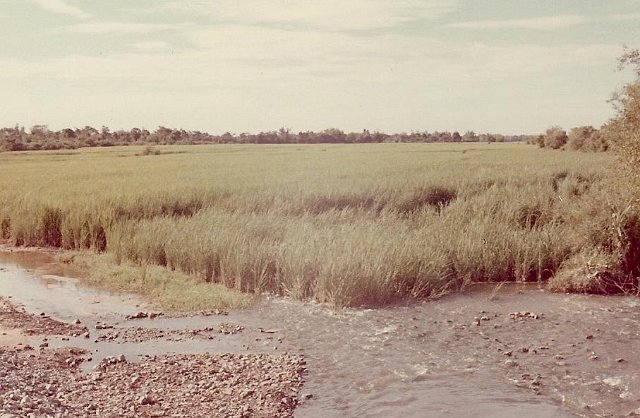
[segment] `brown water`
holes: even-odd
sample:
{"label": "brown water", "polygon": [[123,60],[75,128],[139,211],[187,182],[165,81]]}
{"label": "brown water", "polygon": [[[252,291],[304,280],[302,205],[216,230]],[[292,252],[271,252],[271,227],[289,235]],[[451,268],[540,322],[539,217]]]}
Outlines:
{"label": "brown water", "polygon": [[[295,414],[300,417],[514,417],[623,416],[640,407],[640,300],[633,297],[603,297],[551,294],[532,286],[506,285],[496,292],[493,286],[478,286],[465,293],[409,306],[370,310],[329,310],[321,306],[267,298],[254,308],[219,316],[124,321],[124,315],[139,311],[141,302],[132,296],[116,296],[82,286],[81,282],[63,277],[70,272],[52,262],[45,253],[0,253],[0,296],[10,296],[33,313],[45,312],[63,320],[80,319],[92,328],[96,321],[108,322],[117,327],[143,327],[167,329],[199,328],[229,322],[245,326],[245,332],[233,335],[221,335],[212,340],[184,339],[180,341],[157,340],[139,343],[95,342],[93,337],[56,341],[52,344],[82,346],[94,352],[92,365],[104,356],[124,354],[131,360],[144,354],[208,352],[232,352],[303,353],[307,359],[309,368],[304,391],[314,397],[302,403]],[[518,311],[529,311],[542,317],[512,319],[509,314]],[[259,328],[276,331],[263,334]]]}

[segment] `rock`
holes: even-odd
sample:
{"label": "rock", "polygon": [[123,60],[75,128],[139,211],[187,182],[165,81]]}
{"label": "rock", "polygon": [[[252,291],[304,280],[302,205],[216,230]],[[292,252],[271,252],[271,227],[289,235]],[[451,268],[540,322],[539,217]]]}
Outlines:
{"label": "rock", "polygon": [[77,318],[74,322],[75,325],[77,325],[81,324],[81,321],[78,319]]}
{"label": "rock", "polygon": [[143,395],[145,396],[141,396],[138,400],[138,403],[141,405],[152,405],[156,403],[156,402],[152,397],[148,395]]}
{"label": "rock", "polygon": [[145,312],[138,312],[138,313],[130,315],[127,315],[125,318],[128,320],[137,319],[141,319],[149,317],[147,316],[149,315]]}

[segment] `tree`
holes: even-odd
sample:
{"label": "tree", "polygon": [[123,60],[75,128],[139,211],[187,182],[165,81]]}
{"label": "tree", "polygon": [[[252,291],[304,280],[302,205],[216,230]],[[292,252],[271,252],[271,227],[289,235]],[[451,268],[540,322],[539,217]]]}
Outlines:
{"label": "tree", "polygon": [[472,131],[467,131],[462,137],[462,141],[467,142],[478,142],[478,136]]}
{"label": "tree", "polygon": [[31,135],[41,137],[43,137],[49,133],[49,130],[47,125],[34,125],[31,129]]}
{"label": "tree", "polygon": [[547,129],[543,139],[544,143],[544,147],[554,149],[558,149],[564,146],[567,142],[568,138],[566,132],[562,128],[558,126],[554,126]]}
{"label": "tree", "polygon": [[71,139],[76,137],[76,132],[73,130],[69,128],[66,128],[61,131],[62,135],[63,138],[67,139]]}
{"label": "tree", "polygon": [[635,77],[633,81],[627,84],[612,97],[612,102],[617,112],[616,116],[604,126],[604,130],[607,137],[626,165],[630,175],[640,181],[640,49],[634,49],[630,50],[625,48],[625,52],[619,59],[619,69],[631,67]]}
{"label": "tree", "polygon": [[575,150],[586,150],[590,148],[590,144],[595,134],[596,136],[597,130],[592,126],[582,126],[578,127],[572,128],[568,135],[567,144],[570,149]]}

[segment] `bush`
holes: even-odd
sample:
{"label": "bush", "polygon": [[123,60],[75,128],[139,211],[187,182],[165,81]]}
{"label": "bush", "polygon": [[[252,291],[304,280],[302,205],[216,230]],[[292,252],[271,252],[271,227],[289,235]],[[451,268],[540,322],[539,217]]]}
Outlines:
{"label": "bush", "polygon": [[544,147],[554,149],[558,149],[563,147],[567,143],[568,137],[565,131],[561,128],[556,126],[557,127],[552,127],[547,130],[543,140],[544,142]]}

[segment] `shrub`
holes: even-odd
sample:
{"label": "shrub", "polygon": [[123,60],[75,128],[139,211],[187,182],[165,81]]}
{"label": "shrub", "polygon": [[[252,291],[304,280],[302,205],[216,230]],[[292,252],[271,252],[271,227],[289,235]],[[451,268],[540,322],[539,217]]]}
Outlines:
{"label": "shrub", "polygon": [[548,129],[547,130],[543,140],[545,148],[557,149],[561,148],[567,143],[568,137],[566,133],[562,128],[556,126]]}

